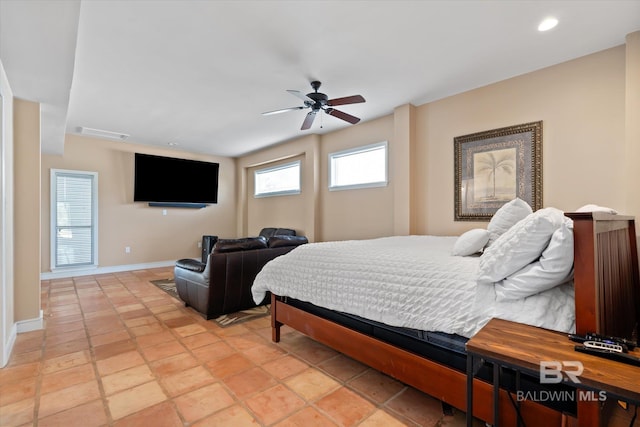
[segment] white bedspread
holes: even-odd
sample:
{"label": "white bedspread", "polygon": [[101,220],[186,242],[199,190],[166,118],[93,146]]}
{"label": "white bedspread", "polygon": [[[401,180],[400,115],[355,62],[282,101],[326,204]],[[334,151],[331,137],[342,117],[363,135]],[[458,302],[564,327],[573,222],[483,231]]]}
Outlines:
{"label": "white bedspread", "polygon": [[449,255],[457,237],[419,236],[393,236],[379,239],[315,243],[303,245],[267,263],[255,279],[252,291],[255,302],[262,301],[267,291],[282,296],[287,296],[327,308],[352,314],[394,326],[406,327],[429,331],[438,331],[470,337],[492,318],[496,317],[565,332],[572,332],[575,327],[573,288],[571,284],[559,286],[543,293],[520,300],[504,302],[497,302],[493,285],[477,285],[476,280],[479,257],[457,257]]}

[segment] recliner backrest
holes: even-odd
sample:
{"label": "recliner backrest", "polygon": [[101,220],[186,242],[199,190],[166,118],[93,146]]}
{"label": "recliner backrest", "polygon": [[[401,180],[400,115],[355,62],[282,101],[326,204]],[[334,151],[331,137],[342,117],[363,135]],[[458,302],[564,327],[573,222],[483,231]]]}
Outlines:
{"label": "recliner backrest", "polygon": [[283,235],[296,236],[296,231],[292,229],[284,228],[264,228],[260,231],[259,235],[264,237],[268,239],[269,238],[275,235]]}

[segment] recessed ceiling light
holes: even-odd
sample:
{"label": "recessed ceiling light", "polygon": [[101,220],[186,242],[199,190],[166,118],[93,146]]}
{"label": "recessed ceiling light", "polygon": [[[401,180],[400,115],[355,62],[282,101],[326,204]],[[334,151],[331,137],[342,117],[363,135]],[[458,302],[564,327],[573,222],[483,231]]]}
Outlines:
{"label": "recessed ceiling light", "polygon": [[538,31],[542,32],[550,30],[555,27],[558,23],[557,19],[553,17],[549,17],[547,18],[546,18],[540,23],[538,27]]}
{"label": "recessed ceiling light", "polygon": [[170,146],[177,146],[178,144],[178,142],[168,142],[167,144]]}

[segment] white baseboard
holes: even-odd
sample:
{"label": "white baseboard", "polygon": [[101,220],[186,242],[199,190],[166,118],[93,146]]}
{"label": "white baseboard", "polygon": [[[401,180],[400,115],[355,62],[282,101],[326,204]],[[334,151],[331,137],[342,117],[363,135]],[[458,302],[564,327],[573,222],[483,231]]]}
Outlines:
{"label": "white baseboard", "polygon": [[43,310],[40,309],[39,318],[24,320],[16,322],[17,333],[23,333],[43,329],[44,325]]}
{"label": "white baseboard", "polygon": [[167,261],[161,261],[157,262],[136,264],[101,267],[80,268],[72,269],[64,269],[48,272],[42,272],[40,276],[41,280],[46,280],[81,276],[92,275],[106,274],[126,271],[141,270],[153,268],[167,267],[175,265],[175,260],[171,260]]}
{"label": "white baseboard", "polygon": [[3,354],[0,354],[0,368],[3,368],[9,361],[13,347],[15,343],[17,334],[17,329],[16,324],[13,324],[6,342],[3,343]]}

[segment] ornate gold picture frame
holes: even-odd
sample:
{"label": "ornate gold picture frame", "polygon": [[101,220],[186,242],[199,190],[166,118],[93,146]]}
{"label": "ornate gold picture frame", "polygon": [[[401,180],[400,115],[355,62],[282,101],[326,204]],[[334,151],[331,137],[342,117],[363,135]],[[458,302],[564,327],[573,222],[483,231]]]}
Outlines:
{"label": "ornate gold picture frame", "polygon": [[456,221],[488,221],[502,205],[517,197],[529,203],[534,211],[542,207],[542,121],[513,126],[456,137],[454,139],[455,171],[454,207]]}

